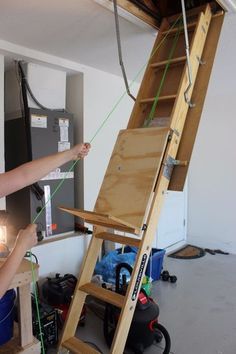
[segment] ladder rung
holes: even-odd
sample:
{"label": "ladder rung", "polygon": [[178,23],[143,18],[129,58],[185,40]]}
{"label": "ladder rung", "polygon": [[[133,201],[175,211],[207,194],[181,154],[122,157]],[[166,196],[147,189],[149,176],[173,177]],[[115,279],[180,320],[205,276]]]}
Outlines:
{"label": "ladder rung", "polygon": [[112,291],[105,289],[96,285],[92,283],[87,283],[83,285],[79,288],[79,289],[84,292],[106,302],[114,305],[120,308],[122,308],[124,301],[124,296],[121,295]]}
{"label": "ladder rung", "polygon": [[72,337],[70,338],[64,342],[62,344],[63,347],[71,351],[73,352],[71,353],[82,354],[98,354],[100,353],[89,345],[85,343],[79,339],[75,337]]}
{"label": "ladder rung", "polygon": [[[182,57],[175,58],[170,61],[170,66],[171,65],[184,63],[186,60],[186,56],[182,56]],[[162,61],[155,63],[150,64],[150,67],[153,68],[157,68],[164,67],[169,61],[170,60],[164,60],[166,61]]]}
{"label": "ladder rung", "polygon": [[[158,100],[158,102],[160,101],[175,100],[177,96],[178,95],[169,95],[165,96],[160,96]],[[153,98],[148,98],[140,100],[140,102],[141,104],[152,103],[155,101],[155,97],[151,97]]]}
{"label": "ladder rung", "polygon": [[[168,34],[166,33],[173,34],[179,31],[179,28],[177,27],[174,28],[170,30],[166,30],[160,33],[163,35]],[[189,28],[190,30],[195,28],[197,24],[197,22],[191,22],[193,23],[189,23],[187,26],[188,30]],[[180,30],[183,31],[184,29],[183,25],[182,27],[181,25]]]}
{"label": "ladder rung", "polygon": [[96,234],[96,238],[107,240],[121,244],[126,245],[138,247],[140,246],[140,239],[136,239],[131,237],[122,236],[122,235],[115,234],[103,232],[101,233]]}

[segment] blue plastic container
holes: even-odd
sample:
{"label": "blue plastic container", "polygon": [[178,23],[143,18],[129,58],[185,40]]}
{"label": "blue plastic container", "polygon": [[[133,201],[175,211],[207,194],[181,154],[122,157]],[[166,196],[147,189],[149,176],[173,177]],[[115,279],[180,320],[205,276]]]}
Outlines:
{"label": "blue plastic container", "polygon": [[15,295],[15,291],[12,289],[7,291],[0,301],[0,345],[2,345],[7,342],[12,338],[13,334],[13,330],[14,318],[13,314]]}
{"label": "blue plastic container", "polygon": [[152,278],[153,281],[161,279],[160,278],[161,272],[163,267],[163,263],[165,252],[165,250],[164,249],[160,249],[152,248],[152,249],[149,260],[146,270],[146,275]]}

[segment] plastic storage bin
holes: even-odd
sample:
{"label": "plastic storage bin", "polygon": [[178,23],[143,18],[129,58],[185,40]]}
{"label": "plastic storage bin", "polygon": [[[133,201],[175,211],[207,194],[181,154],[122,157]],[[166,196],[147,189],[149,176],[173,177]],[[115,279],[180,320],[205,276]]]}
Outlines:
{"label": "plastic storage bin", "polygon": [[13,334],[13,321],[14,323],[13,314],[15,295],[15,291],[12,289],[7,291],[0,301],[0,345],[2,345],[7,342],[12,338]]}
{"label": "plastic storage bin", "polygon": [[150,277],[151,277],[153,281],[161,279],[160,278],[161,272],[162,270],[165,251],[164,249],[160,249],[152,248],[145,274]]}

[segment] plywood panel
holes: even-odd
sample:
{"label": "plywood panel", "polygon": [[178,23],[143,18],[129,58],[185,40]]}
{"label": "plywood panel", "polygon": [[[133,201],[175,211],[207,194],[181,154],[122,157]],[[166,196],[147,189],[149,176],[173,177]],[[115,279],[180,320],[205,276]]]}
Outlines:
{"label": "plywood panel", "polygon": [[163,128],[144,128],[136,129],[124,130],[120,132],[111,157],[106,174],[103,181],[95,207],[95,211],[103,214],[107,214],[120,219],[138,228],[142,228],[147,207],[156,179],[161,163],[167,140],[169,129]]}
{"label": "plywood panel", "polygon": [[101,214],[94,212],[83,210],[73,208],[61,207],[60,208],[60,209],[67,212],[71,214],[79,217],[84,220],[84,221],[93,225],[106,226],[104,227],[112,228],[123,231],[133,233],[137,233],[137,234],[141,231],[130,224],[110,215],[102,214]]}

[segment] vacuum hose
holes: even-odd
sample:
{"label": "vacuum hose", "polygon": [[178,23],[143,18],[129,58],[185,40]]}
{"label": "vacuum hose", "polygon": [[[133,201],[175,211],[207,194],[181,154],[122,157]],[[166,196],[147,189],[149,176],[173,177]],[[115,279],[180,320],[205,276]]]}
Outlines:
{"label": "vacuum hose", "polygon": [[163,354],[168,354],[170,353],[171,343],[170,335],[169,334],[165,327],[159,323],[155,323],[155,328],[154,326],[155,330],[156,330],[161,332],[165,340],[165,348],[163,352]]}

